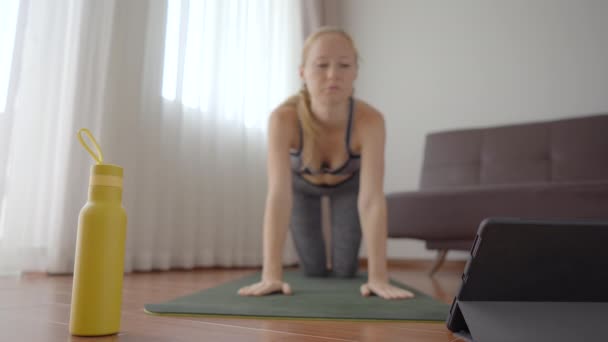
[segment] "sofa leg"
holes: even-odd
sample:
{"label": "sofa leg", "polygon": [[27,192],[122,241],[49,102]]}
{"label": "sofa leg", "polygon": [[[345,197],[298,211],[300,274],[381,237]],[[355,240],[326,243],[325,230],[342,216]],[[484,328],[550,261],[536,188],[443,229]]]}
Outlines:
{"label": "sofa leg", "polygon": [[442,249],[437,252],[437,256],[435,260],[429,273],[429,276],[433,276],[439,269],[443,264],[446,258],[448,251],[447,249]]}

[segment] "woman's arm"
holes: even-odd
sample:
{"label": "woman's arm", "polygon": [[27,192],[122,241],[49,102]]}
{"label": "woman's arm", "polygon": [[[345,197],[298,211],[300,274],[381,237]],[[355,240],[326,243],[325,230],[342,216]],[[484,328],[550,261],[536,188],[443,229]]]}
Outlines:
{"label": "woman's arm", "polygon": [[368,259],[368,283],[361,287],[362,294],[366,296],[372,292],[387,299],[407,298],[414,297],[411,292],[389,285],[386,255],[387,249],[387,217],[386,200],[383,189],[384,177],[385,129],[384,119],[381,114],[374,110],[370,110],[363,119],[361,127],[365,127],[361,135],[361,168],[360,187],[358,201],[358,207]]}
{"label": "woman's arm", "polygon": [[282,279],[282,259],[284,243],[289,222],[292,205],[291,167],[289,158],[290,134],[290,125],[288,113],[274,112],[271,116],[269,126],[267,172],[268,176],[268,188],[263,230],[264,250],[264,258],[262,279],[269,279],[278,280]]}
{"label": "woman's arm", "polygon": [[268,187],[263,227],[263,265],[262,278],[260,282],[240,289],[238,294],[245,295],[263,295],[282,290],[285,294],[290,294],[291,290],[287,284],[282,282],[282,262],[283,250],[292,207],[291,169],[289,157],[290,142],[293,137],[293,122],[289,110],[283,110],[279,109],[271,114],[268,129],[268,156],[267,163]]}

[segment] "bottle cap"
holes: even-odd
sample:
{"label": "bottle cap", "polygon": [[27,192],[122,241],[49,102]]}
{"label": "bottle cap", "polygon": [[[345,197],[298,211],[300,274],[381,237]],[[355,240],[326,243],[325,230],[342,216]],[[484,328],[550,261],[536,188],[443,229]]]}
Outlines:
{"label": "bottle cap", "polygon": [[109,164],[96,164],[91,167],[91,176],[96,175],[115,176],[121,178],[123,177],[123,168],[117,165]]}
{"label": "bottle cap", "polygon": [[[86,149],[96,162],[96,164],[91,167],[91,171],[90,186],[109,186],[122,188],[123,178],[123,168],[117,165],[103,163],[103,154],[97,142],[89,130],[85,128],[81,128],[78,132],[78,138],[82,146]],[[96,154],[84,140],[82,136],[82,133],[86,134],[89,139],[93,144],[97,152]]]}

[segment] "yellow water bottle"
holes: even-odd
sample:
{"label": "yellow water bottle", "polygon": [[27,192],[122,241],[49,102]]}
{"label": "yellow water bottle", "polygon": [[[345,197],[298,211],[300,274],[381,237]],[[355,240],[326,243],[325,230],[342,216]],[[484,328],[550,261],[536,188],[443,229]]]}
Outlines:
{"label": "yellow water bottle", "polygon": [[[96,141],[87,129],[81,129],[78,133],[79,141],[97,162],[91,169],[87,202],[81,210],[79,214],[70,317],[70,333],[79,336],[98,336],[118,333],[120,329],[121,307],[127,218],[125,210],[122,205],[122,190],[123,170],[120,166],[103,163],[103,155]],[[86,134],[96,147],[97,154],[83,141],[82,133]]]}

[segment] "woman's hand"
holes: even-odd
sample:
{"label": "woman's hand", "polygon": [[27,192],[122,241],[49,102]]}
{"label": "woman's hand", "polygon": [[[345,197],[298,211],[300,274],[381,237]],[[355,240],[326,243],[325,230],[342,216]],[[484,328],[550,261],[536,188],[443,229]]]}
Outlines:
{"label": "woman's hand", "polygon": [[411,292],[391,285],[387,282],[369,282],[362,285],[360,289],[361,294],[366,297],[375,294],[385,299],[406,299],[413,298],[414,294]]}
{"label": "woman's hand", "polygon": [[248,286],[243,287],[239,289],[238,294],[242,296],[262,296],[267,295],[278,292],[281,292],[286,295],[291,295],[292,293],[291,289],[288,283],[283,282],[279,280],[263,280],[259,282]]}

